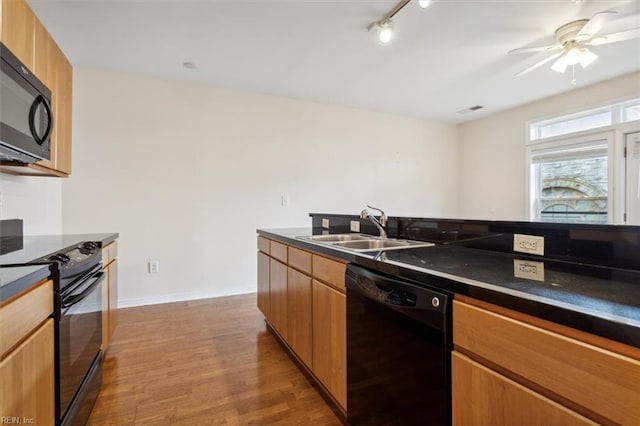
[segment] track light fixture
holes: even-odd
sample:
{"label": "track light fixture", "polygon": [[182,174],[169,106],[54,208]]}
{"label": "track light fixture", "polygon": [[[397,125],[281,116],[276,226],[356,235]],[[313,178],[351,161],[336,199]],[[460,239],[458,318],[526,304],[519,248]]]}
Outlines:
{"label": "track light fixture", "polygon": [[[385,44],[390,42],[393,36],[394,21],[391,19],[412,0],[402,0],[380,20],[373,23],[368,26],[368,30],[377,32],[379,41]],[[417,2],[421,8],[427,8],[435,0],[418,0]]]}
{"label": "track light fixture", "polygon": [[393,22],[390,18],[385,18],[380,21],[373,24],[369,27],[369,31],[376,31],[378,35],[379,42],[386,44],[390,42],[393,37]]}

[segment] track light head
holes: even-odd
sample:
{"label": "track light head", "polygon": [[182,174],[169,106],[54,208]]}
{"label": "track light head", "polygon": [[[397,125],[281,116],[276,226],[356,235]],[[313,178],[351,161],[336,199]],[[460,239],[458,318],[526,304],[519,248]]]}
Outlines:
{"label": "track light head", "polygon": [[393,37],[393,21],[390,19],[384,19],[378,23],[378,37],[381,42],[386,44],[390,42]]}
{"label": "track light head", "polygon": [[375,22],[369,25],[368,29],[370,32],[375,31],[377,34],[378,38],[381,43],[386,44],[390,42],[393,37],[393,30],[394,22],[389,18],[385,18],[380,21]]}

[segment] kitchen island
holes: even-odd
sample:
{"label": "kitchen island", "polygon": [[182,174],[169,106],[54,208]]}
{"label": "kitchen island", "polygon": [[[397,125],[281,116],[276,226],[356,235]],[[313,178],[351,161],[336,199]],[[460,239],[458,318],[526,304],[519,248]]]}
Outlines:
{"label": "kitchen island", "polygon": [[[326,258],[338,264],[353,263],[385,275],[422,283],[454,294],[453,314],[452,397],[453,423],[460,424],[493,416],[508,422],[520,422],[517,406],[532,404],[549,418],[581,424],[616,422],[624,424],[640,417],[640,387],[628,377],[640,375],[640,271],[581,264],[449,245],[360,253],[299,238],[322,232],[311,228],[294,229],[258,230],[262,256],[269,255],[273,265],[283,264],[291,277],[301,270],[283,252],[308,253],[310,258]],[[271,298],[297,304],[295,297],[286,297],[290,287],[300,294],[299,285],[289,285],[286,278],[279,280],[275,275],[276,291]],[[532,262],[545,271],[534,279],[518,276],[518,266]],[[316,272],[313,266],[308,273],[311,304],[315,303]],[[277,258],[265,252],[265,240],[276,244],[280,253]],[[273,304],[266,315],[268,324],[275,313]],[[348,400],[339,405],[348,413]],[[513,397],[518,404],[503,405]],[[514,328],[500,329],[505,323]],[[474,411],[483,406],[484,413]],[[333,334],[342,338],[338,329]]]}

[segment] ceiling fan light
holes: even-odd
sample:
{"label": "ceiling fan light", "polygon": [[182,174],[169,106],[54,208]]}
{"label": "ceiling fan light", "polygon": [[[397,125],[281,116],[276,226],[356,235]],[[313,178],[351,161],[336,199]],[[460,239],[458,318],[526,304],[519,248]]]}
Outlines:
{"label": "ceiling fan light", "polygon": [[551,68],[553,70],[560,73],[564,73],[564,72],[569,64],[568,63],[566,59],[566,56],[561,57],[555,61]]}
{"label": "ceiling fan light", "polygon": [[585,48],[581,48],[581,56],[580,63],[583,68],[585,68],[595,61],[598,57],[599,56]]}
{"label": "ceiling fan light", "polygon": [[432,0],[418,0],[418,3],[420,7],[424,9],[425,8],[429,7],[432,2]]}
{"label": "ceiling fan light", "polygon": [[564,57],[567,64],[570,65],[574,65],[580,62],[582,58],[582,54],[581,50],[577,47],[571,47],[573,48],[569,49]]}

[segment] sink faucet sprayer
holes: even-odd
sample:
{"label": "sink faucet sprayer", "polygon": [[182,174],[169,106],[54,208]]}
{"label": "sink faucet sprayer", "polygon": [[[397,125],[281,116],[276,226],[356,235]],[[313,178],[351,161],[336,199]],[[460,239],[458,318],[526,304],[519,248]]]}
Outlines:
{"label": "sink faucet sprayer", "polygon": [[367,209],[363,209],[360,214],[361,218],[367,218],[371,220],[378,229],[380,233],[380,238],[387,238],[387,234],[385,229],[387,222],[387,217],[385,213],[381,209],[368,205],[366,206],[370,209],[376,210],[380,212],[380,220],[376,219]]}

